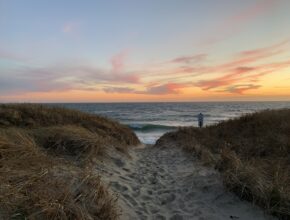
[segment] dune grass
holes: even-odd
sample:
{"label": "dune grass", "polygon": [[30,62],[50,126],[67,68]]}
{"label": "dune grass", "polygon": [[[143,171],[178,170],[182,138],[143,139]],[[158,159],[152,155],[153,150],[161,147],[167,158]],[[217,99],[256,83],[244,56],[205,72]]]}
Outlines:
{"label": "dune grass", "polygon": [[202,161],[206,164],[215,166],[221,172],[224,183],[229,189],[239,195],[241,198],[249,200],[262,207],[269,213],[276,215],[281,219],[290,219],[290,109],[284,109],[280,110],[268,110],[252,114],[245,115],[239,118],[230,120],[200,129],[192,127],[181,128],[176,132],[171,132],[166,134],[157,141],[156,146],[166,146],[167,141],[172,141],[189,152],[195,152]]}
{"label": "dune grass", "polygon": [[42,105],[32,104],[8,104],[6,105],[0,105],[0,127],[11,127],[34,128],[69,125],[79,126],[97,134],[102,137],[110,137],[111,140],[124,146],[131,145],[136,145],[140,143],[138,139],[132,130],[127,127],[122,125],[117,122],[107,118],[85,113],[75,110],[58,107],[50,107]]}
{"label": "dune grass", "polygon": [[139,140],[130,129],[114,121],[102,117],[91,115],[76,111],[33,104],[26,104],[10,105],[0,105],[0,219],[103,219],[117,219],[119,214],[116,204],[116,198],[109,193],[106,186],[101,182],[101,178],[92,171],[92,161],[100,159],[105,156],[107,148],[114,148],[126,152],[127,147],[138,144]]}

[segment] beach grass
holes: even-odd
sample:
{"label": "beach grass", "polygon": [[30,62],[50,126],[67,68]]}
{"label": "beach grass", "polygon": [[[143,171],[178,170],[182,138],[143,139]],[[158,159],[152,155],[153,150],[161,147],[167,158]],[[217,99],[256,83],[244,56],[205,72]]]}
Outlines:
{"label": "beach grass", "polygon": [[279,110],[267,110],[251,114],[248,114],[236,119],[233,119],[199,129],[194,127],[184,127],[175,132],[170,132],[161,137],[157,142],[155,146],[166,146],[166,143],[173,142],[185,150],[190,153],[194,153],[207,165],[212,165],[221,172],[225,186],[230,190],[234,192],[242,198],[250,201],[264,208],[267,212],[275,215],[282,219],[290,219],[290,109],[283,109]]}
{"label": "beach grass", "polygon": [[117,219],[120,214],[116,202],[115,196],[111,195],[99,176],[92,169],[94,160],[100,160],[108,154],[107,149],[112,148],[126,153],[128,147],[139,144],[139,140],[131,130],[115,121],[102,117],[67,109],[33,104],[2,104],[0,108],[0,219]]}

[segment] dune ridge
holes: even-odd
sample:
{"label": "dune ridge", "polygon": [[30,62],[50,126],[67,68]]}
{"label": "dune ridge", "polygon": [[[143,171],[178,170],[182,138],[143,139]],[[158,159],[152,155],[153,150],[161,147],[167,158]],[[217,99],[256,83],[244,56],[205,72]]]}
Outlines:
{"label": "dune ridge", "polygon": [[200,129],[193,127],[184,127],[175,132],[170,132],[161,137],[157,142],[156,146],[165,145],[168,143],[173,143],[183,149],[190,154],[194,153],[207,165],[213,166],[221,172],[224,184],[229,189],[234,192],[242,198],[250,201],[260,206],[269,213],[276,215],[281,219],[290,219],[290,135],[290,109],[281,109],[279,110],[267,110],[251,114],[245,115],[239,118],[226,121]]}
{"label": "dune ridge", "polygon": [[0,219],[110,219],[118,219],[120,210],[117,206],[116,197],[109,192],[107,186],[102,182],[100,177],[94,170],[95,162],[107,157],[110,149],[126,154],[128,147],[139,144],[139,140],[129,128],[109,119],[84,113],[78,111],[33,104],[2,104],[0,110]]}

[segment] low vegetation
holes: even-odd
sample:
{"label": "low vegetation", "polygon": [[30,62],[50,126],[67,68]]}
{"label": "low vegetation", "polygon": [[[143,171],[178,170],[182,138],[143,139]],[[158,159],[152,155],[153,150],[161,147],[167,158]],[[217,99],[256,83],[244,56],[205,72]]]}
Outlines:
{"label": "low vegetation", "polygon": [[105,156],[109,147],[126,153],[127,147],[139,144],[139,140],[130,129],[114,121],[101,117],[66,109],[32,104],[8,105],[0,105],[0,219],[79,219],[83,220],[90,219],[117,219],[119,214],[115,197],[111,195],[101,181],[100,177],[93,172],[91,168],[92,162]]}
{"label": "low vegetation", "polygon": [[275,215],[282,219],[290,219],[290,109],[283,109],[281,110],[268,110],[252,114],[245,115],[239,118],[226,121],[200,129],[192,127],[182,128],[175,132],[171,132],[166,134],[157,141],[156,146],[165,146],[168,141],[172,142],[190,152],[195,152],[202,161],[206,164],[215,166],[222,174],[224,183],[229,189],[237,194],[242,198],[252,201],[256,204],[262,206],[267,212]]}

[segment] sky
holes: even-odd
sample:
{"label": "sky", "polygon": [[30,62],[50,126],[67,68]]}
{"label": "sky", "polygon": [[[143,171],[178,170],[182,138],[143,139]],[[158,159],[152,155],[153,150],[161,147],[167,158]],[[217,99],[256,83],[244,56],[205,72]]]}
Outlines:
{"label": "sky", "polygon": [[0,102],[160,102],[183,101],[245,101],[290,100],[290,0],[111,0],[51,0],[47,1],[33,0],[0,0]]}

